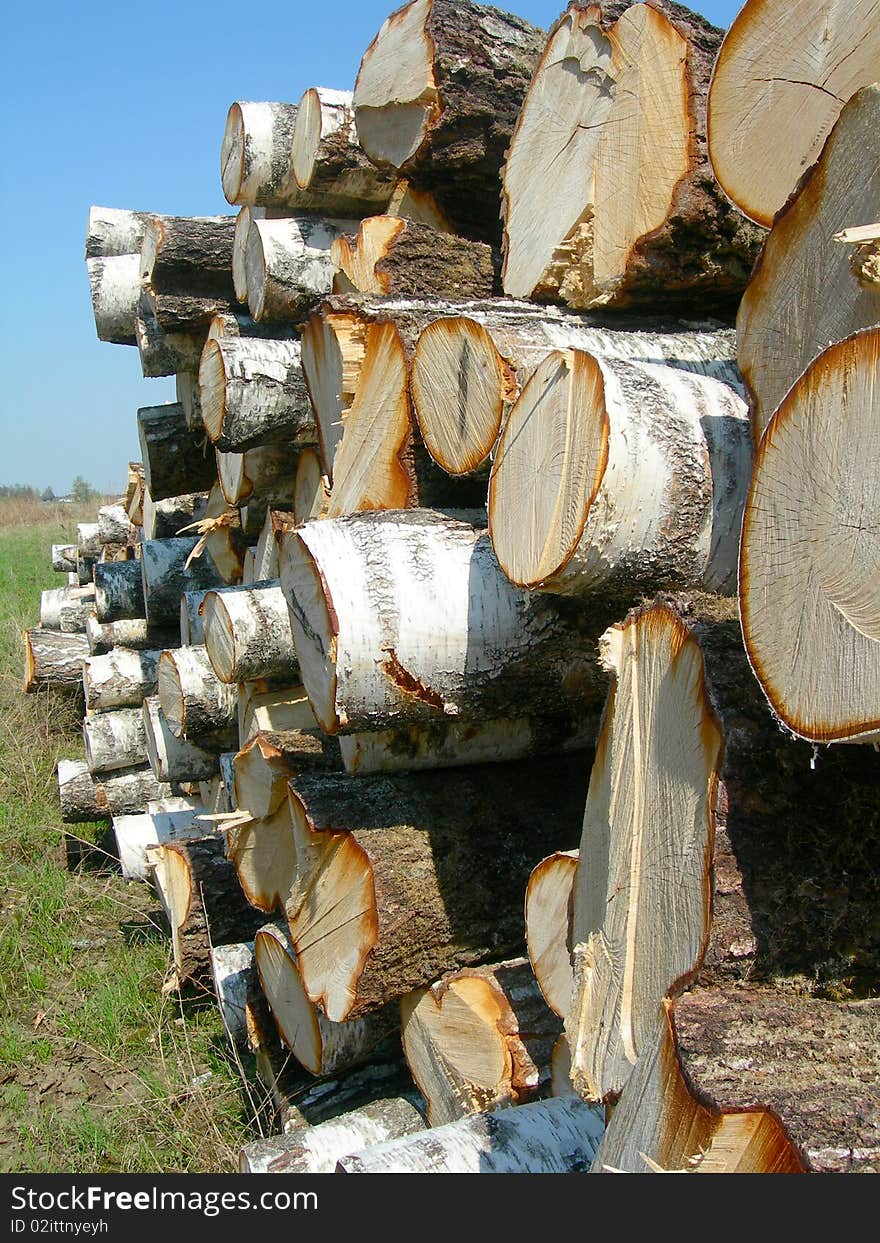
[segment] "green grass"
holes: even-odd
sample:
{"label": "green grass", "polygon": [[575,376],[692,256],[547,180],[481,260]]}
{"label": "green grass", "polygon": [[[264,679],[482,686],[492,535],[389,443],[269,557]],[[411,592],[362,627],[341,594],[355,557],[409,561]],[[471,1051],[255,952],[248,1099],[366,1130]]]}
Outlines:
{"label": "green grass", "polygon": [[49,690],[25,697],[21,689],[23,663],[22,630],[38,621],[40,591],[65,581],[51,570],[49,545],[75,540],[75,523],[94,516],[83,513],[55,514],[50,521],[6,523],[0,502],[0,974],[0,1172],[204,1171],[234,1169],[239,1146],[258,1133],[254,1110],[228,1049],[217,1007],[164,993],[163,988],[171,962],[169,943],[155,899],[145,885],[126,881],[108,864],[95,868],[100,852],[85,852],[90,866],[69,867],[67,846],[76,838],[107,847],[106,824],[76,825],[68,835],[60,824],[54,768],[58,758],[82,757],[78,704]]}

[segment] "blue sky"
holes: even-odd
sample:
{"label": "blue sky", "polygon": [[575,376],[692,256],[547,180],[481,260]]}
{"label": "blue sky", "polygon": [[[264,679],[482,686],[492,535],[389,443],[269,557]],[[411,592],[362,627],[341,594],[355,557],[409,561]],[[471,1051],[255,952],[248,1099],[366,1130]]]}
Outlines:
{"label": "blue sky", "polygon": [[[335,0],[331,3],[213,0],[208,4],[152,2],[149,6],[51,0],[47,3],[8,5],[2,24],[2,197],[5,217],[0,261],[7,284],[0,311],[0,483],[24,483],[65,493],[77,474],[108,493],[123,487],[127,461],[137,457],[136,408],[174,399],[174,379],[142,379],[136,348],[102,344],[96,339],[83,252],[89,205],[94,204],[174,214],[204,215],[236,211],[225,202],[219,182],[219,151],[227,109],[235,99],[296,101],[309,86],[352,88],[362,53],[397,0]],[[512,10],[546,29],[565,7],[559,0],[517,0]],[[696,8],[719,26],[729,25],[740,4],[706,0]]]}

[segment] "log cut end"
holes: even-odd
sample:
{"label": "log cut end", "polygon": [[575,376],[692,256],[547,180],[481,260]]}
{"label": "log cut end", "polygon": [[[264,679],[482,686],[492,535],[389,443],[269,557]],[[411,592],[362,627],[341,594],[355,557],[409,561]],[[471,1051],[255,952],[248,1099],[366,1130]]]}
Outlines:
{"label": "log cut end", "polygon": [[[226,842],[227,856],[235,867],[241,887],[249,903],[260,911],[271,914],[282,908],[296,877],[296,853],[288,804],[286,799],[275,813],[262,819],[248,819],[228,829]],[[247,809],[242,814],[247,817]]]}
{"label": "log cut end", "polygon": [[160,655],[158,663],[158,694],[164,716],[175,737],[182,737],[186,726],[186,713],[184,693],[180,673],[176,663],[174,650],[165,650]]}
{"label": "log cut end", "polygon": [[246,135],[241,103],[235,102],[229,107],[221,147],[220,165],[221,169],[221,182],[224,195],[230,204],[239,204],[245,165],[245,147]]}
{"label": "log cut end", "polygon": [[352,313],[319,313],[310,317],[302,333],[302,368],[315,418],[322,461],[329,480],[333,480],[333,459],[343,431],[343,417],[351,406],[364,357],[365,341],[365,326],[359,315]]}
{"label": "log cut end", "polygon": [[221,434],[226,414],[226,371],[222,353],[222,343],[215,339],[206,342],[201,355],[198,372],[198,387],[202,418],[206,432],[210,440],[216,441]]}
{"label": "log cut end", "polygon": [[578,867],[578,851],[555,853],[542,861],[532,872],[527,886],[525,902],[526,935],[529,958],[535,977],[547,1004],[556,1015],[564,1019],[570,1008],[573,985],[571,932],[573,891]]}
{"label": "log cut end", "polygon": [[307,997],[289,940],[282,928],[271,925],[257,932],[254,943],[255,960],[261,986],[282,1040],[298,1061],[312,1074],[319,1075],[322,1071],[322,1042],[318,1016],[314,1006]]}
{"label": "log cut end", "polygon": [[740,562],[741,617],[748,656],[775,714],[796,735],[817,743],[876,740],[880,729],[880,537],[877,521],[877,463],[880,458],[880,433],[876,396],[880,382],[880,328],[864,330],[821,353],[792,388],[771,420],[760,443],[744,520]]}
{"label": "log cut end", "polygon": [[297,460],[294,490],[293,511],[297,524],[325,516],[329,501],[329,484],[323,472],[319,455],[315,450],[305,449],[300,454]]}
{"label": "log cut end", "polygon": [[316,161],[322,137],[323,125],[321,95],[317,89],[311,87],[304,94],[299,102],[294,130],[290,166],[297,186],[301,189],[307,189],[310,185],[314,174]]}
{"label": "log cut end", "polygon": [[382,215],[369,217],[362,222],[356,237],[344,234],[335,240],[331,248],[331,260],[336,270],[334,281],[334,293],[358,292],[382,296],[390,292],[388,275],[381,271],[380,265],[390,245],[406,226],[406,221],[400,217]]}
{"label": "log cut end", "polygon": [[291,531],[281,538],[281,581],[290,612],[291,625],[301,678],[318,724],[328,733],[336,733],[342,723],[338,717],[335,703],[336,683],[336,635],[332,601],[328,601],[327,589],[321,571],[300,534]]}
{"label": "log cut end", "polygon": [[427,28],[432,0],[413,0],[387,18],[363,57],[354,90],[355,117],[359,141],[369,158],[380,167],[401,168],[421,147],[430,126],[440,112],[440,101],[433,67],[434,45]]}

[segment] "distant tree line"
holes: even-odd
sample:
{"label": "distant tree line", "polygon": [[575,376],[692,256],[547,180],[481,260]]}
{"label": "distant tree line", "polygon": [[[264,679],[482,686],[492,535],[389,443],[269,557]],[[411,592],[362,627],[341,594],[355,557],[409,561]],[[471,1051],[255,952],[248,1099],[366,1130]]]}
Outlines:
{"label": "distant tree line", "polygon": [[[49,502],[64,498],[58,498],[51,487],[47,487],[41,492],[31,485],[13,484],[11,485],[0,485],[0,499],[16,499]],[[88,502],[98,498],[100,494],[79,474],[73,481],[69,495],[70,499],[77,502]]]}

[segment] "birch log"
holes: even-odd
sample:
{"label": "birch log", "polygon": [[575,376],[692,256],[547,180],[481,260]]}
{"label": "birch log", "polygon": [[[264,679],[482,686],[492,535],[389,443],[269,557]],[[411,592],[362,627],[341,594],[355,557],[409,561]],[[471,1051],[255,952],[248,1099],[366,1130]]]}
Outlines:
{"label": "birch log", "polygon": [[193,432],[201,432],[203,428],[198,388],[198,371],[186,371],[175,374],[175,393],[176,401],[181,407],[187,427]]}
{"label": "birch log", "polygon": [[101,712],[116,708],[139,707],[146,696],[155,693],[157,688],[157,666],[160,654],[157,650],[132,651],[121,648],[104,655],[90,656],[83,661],[83,680],[86,710]]}
{"label": "birch log", "polygon": [[145,619],[145,604],[142,572],[139,560],[95,564],[94,570],[94,605],[97,621],[102,624],[120,621]]}
{"label": "birch log", "polygon": [[538,864],[530,876],[525,897],[525,923],[529,961],[542,994],[552,1012],[564,1020],[568,1014],[572,998],[573,974],[571,959],[572,943],[572,901],[578,866],[579,851],[556,851]]}
{"label": "birch log", "polygon": [[142,540],[167,539],[177,535],[183,528],[205,517],[208,498],[208,493],[203,491],[154,502],[147,490],[143,496],[142,530]]}
{"label": "birch log", "polygon": [[388,18],[362,58],[353,98],[359,142],[371,160],[380,167],[395,170],[432,192],[459,232],[486,241],[498,240],[499,172],[524,96],[544,42],[544,33],[515,16],[468,2],[452,3],[448,0],[414,0]]}
{"label": "birch log", "polygon": [[[524,938],[522,900],[529,873],[550,842],[563,847],[574,843],[582,817],[585,780],[582,760],[576,757],[515,765],[378,776],[353,781],[346,775],[301,772],[289,782],[296,878],[285,904],[291,939],[306,993],[328,1018],[339,1022],[368,1013],[450,971],[521,952]],[[479,834],[467,829],[479,823]]]}
{"label": "birch log", "polygon": [[[263,582],[279,579],[279,563],[278,542],[282,533],[305,519],[297,517],[296,513],[272,507],[267,510],[255,551],[255,559],[254,566],[255,582]],[[303,458],[307,453],[312,459],[316,456],[312,450],[304,450],[297,459],[297,484],[295,488],[299,486],[300,466]]]}
{"label": "birch log", "polygon": [[796,735],[816,743],[880,741],[880,539],[877,470],[880,441],[876,395],[880,381],[880,327],[864,330],[824,351],[799,378],[772,417],[760,443],[745,513],[740,561],[740,584],[743,633],[751,664],[776,716]]}
{"label": "birch log", "polygon": [[99,539],[102,545],[115,544],[130,545],[136,543],[136,534],[123,503],[99,507],[97,513],[99,532]]}
{"label": "birch log", "polygon": [[137,413],[138,433],[145,474],[146,486],[154,502],[211,488],[217,478],[216,464],[211,454],[207,453],[187,424],[181,404],[174,402],[159,406],[140,408]]}
{"label": "birch log", "polygon": [[[102,712],[86,717],[83,723],[83,734],[86,757],[90,773],[95,777],[118,770],[142,765],[148,759],[146,738],[140,707],[127,707],[110,711]],[[166,780],[162,774],[157,774],[160,780]]]}
{"label": "birch log", "polygon": [[145,732],[147,757],[154,772],[159,780],[179,783],[209,780],[218,772],[218,756],[235,744],[234,731],[228,728],[199,736],[197,743],[178,738],[172,732],[162,713],[158,697],[148,697],[143,704],[142,719]]}
{"label": "birch log", "polygon": [[[173,807],[162,810],[151,804],[145,813],[113,817],[113,831],[124,878],[145,881],[152,879],[151,851],[161,844],[168,842],[202,837],[206,829],[198,820],[199,806],[191,802],[186,805],[175,805],[175,800],[169,800]],[[160,890],[159,895],[170,923],[171,913],[164,893]]]}
{"label": "birch log", "polygon": [[86,621],[86,636],[90,656],[103,655],[117,647],[136,651],[149,650],[160,650],[177,644],[180,640],[175,628],[166,628],[149,626],[145,619],[129,619],[117,622],[100,624],[93,613]]}
{"label": "birch log", "polygon": [[227,115],[220,155],[221,181],[224,195],[229,203],[266,206],[288,206],[292,187],[290,166],[297,107],[291,104],[267,102],[237,102],[232,104]]}
{"label": "birch log", "polygon": [[777,406],[812,360],[824,349],[861,328],[880,323],[880,287],[863,287],[851,274],[848,250],[833,237],[846,227],[870,223],[880,218],[880,84],[863,88],[844,107],[816,162],[776,218],[741,304],[737,319],[738,359],[750,394],[754,439],[758,441]]}
{"label": "birch log", "polygon": [[100,556],[102,548],[100,537],[100,531],[98,523],[78,523],[76,528],[77,534],[77,543],[78,561],[84,557],[96,559]]}
{"label": "birch log", "polygon": [[256,934],[254,941],[256,964],[261,986],[283,1043],[312,1075],[330,1075],[370,1062],[399,1056],[400,1013],[394,1004],[362,1018],[342,1023],[331,1022],[309,1001],[302,984],[290,939],[284,926],[276,923],[263,926]]}
{"label": "birch log", "polygon": [[787,8],[785,23],[781,25],[771,0],[746,0],[723,41],[714,70],[708,101],[708,141],[714,173],[725,192],[745,214],[769,227],[806,170],[814,164],[844,105],[858,89],[875,81],[880,60],[880,39],[873,0],[797,0]]}
{"label": "birch log", "polygon": [[171,786],[158,781],[149,766],[130,768],[96,778],[89,773],[88,765],[83,761],[59,760],[57,767],[57,776],[61,818],[64,823],[92,822],[144,811],[150,800],[170,796]]}
{"label": "birch log", "polygon": [[746,283],[763,235],[722,196],[711,175],[706,146],[706,98],[712,65],[724,33],[682,6],[659,0],[647,5],[612,2],[571,5],[554,26],[519,115],[503,174],[504,259],[503,286],[507,295],[562,302],[574,307],[656,307],[666,313],[675,305],[732,310]]}
{"label": "birch log", "polygon": [[195,333],[165,331],[159,323],[153,305],[143,288],[139,297],[134,327],[143,376],[150,378],[173,375],[183,371],[192,371],[198,369],[198,361],[206,336],[207,325]]}
{"label": "birch log", "polygon": [[499,964],[462,970],[401,999],[402,1046],[413,1078],[426,1100],[429,1126],[436,1127],[474,1113],[487,1113],[506,1105],[517,1105],[536,1098],[549,1081],[551,1053],[563,1023],[548,1010],[526,959],[515,959]]}
{"label": "birch log", "polygon": [[538,367],[512,409],[495,453],[489,488],[489,531],[499,564],[514,584],[572,596],[601,591],[633,601],[640,595],[665,586],[678,585],[724,592],[735,592],[738,540],[752,457],[747,409],[742,399],[723,382],[661,365],[607,358],[580,351],[555,351]]}
{"label": "birch log", "polygon": [[141,277],[145,287],[157,293],[181,293],[192,296],[206,295],[231,300],[234,295],[231,270],[235,218],[231,216],[201,217],[152,217],[147,220],[141,250]]}
{"label": "birch log", "polygon": [[339,1160],[348,1154],[393,1139],[425,1130],[425,1122],[415,1104],[405,1097],[383,1097],[315,1126],[295,1130],[285,1135],[273,1136],[251,1142],[242,1149],[239,1158],[239,1172],[254,1174],[333,1173]]}
{"label": "birch log", "polygon": [[411,298],[490,298],[495,291],[496,264],[492,248],[484,243],[470,241],[425,225],[386,215],[373,215],[362,221],[356,235],[343,234],[332,243],[331,256],[334,267],[334,293],[358,292],[371,295]]}
{"label": "birch log", "polygon": [[76,545],[69,545],[52,544],[51,549],[51,559],[52,569],[59,573],[76,572]]}
{"label": "birch log", "polygon": [[[461,721],[517,719],[527,715],[570,718],[572,729],[605,696],[604,676],[595,663],[595,641],[615,607],[602,599],[584,600],[574,608],[511,586],[497,565],[486,535],[468,524],[427,510],[361,514],[349,518],[309,523],[283,540],[281,584],[287,599],[301,675],[319,725],[330,733],[383,729],[453,717]],[[499,733],[499,753],[504,737],[519,738],[515,730]]]}
{"label": "birch log", "polygon": [[218,679],[211,665],[204,646],[185,646],[172,650],[164,651],[158,659],[157,679],[159,700],[164,718],[175,737],[188,739],[224,729],[237,720],[237,693]]}
{"label": "birch log", "polygon": [[315,303],[332,291],[333,270],[330,249],[335,238],[345,231],[351,231],[357,224],[349,220],[300,216],[273,220],[252,219],[246,242],[245,263],[248,303],[251,314],[256,321],[277,320],[295,323],[302,319]]}
{"label": "birch log", "polygon": [[205,430],[217,448],[225,452],[241,452],[252,446],[274,442],[311,444],[315,441],[314,419],[301,369],[301,350],[298,342],[290,340],[267,340],[228,337],[206,342],[199,369],[199,394]]}
{"label": "birch log", "polygon": [[414,414],[427,450],[443,469],[453,474],[464,474],[485,465],[511,409],[536,367],[554,350],[577,349],[604,356],[664,364],[716,378],[738,389],[742,383],[735,362],[735,335],[729,330],[719,329],[710,322],[697,332],[686,322],[644,320],[630,325],[558,309],[511,301],[450,303],[421,332],[413,355],[411,384]]}
{"label": "birch log", "polygon": [[368,159],[357,140],[352,92],[310,87],[303,95],[298,104],[291,147],[290,170],[294,202],[297,207],[329,214],[354,218],[384,211],[394,192],[397,180],[393,174],[381,171]]}
{"label": "birch log", "polygon": [[84,586],[53,588],[41,592],[40,607],[40,624],[43,628],[64,633],[85,633],[86,620],[95,605],[95,589],[93,584]]}
{"label": "birch log", "polygon": [[25,652],[24,693],[33,693],[46,686],[51,686],[58,690],[77,693],[82,688],[82,662],[89,655],[88,643],[84,635],[77,633],[64,633],[34,628],[24,631]]}
{"label": "birch log", "polygon": [[589,1171],[605,1127],[601,1114],[570,1095],[489,1114],[471,1116],[422,1133],[375,1145],[363,1151],[345,1156],[337,1163],[337,1173],[499,1173],[518,1174],[583,1173]]}
{"label": "birch log", "polygon": [[[243,206],[236,217],[233,245],[232,271],[235,294],[237,302],[246,305],[248,300],[247,279],[247,241],[252,222],[259,219],[267,219],[271,220],[288,218],[291,209],[285,206],[277,207]],[[235,318],[247,320],[248,329],[246,335],[271,335],[270,329],[280,336],[290,332],[279,325],[257,325],[249,315],[242,316],[240,312]],[[223,335],[239,335],[228,331],[230,316],[224,312],[212,321],[212,326],[209,330],[209,337],[219,335],[217,321],[222,320],[226,326],[227,332]]]}
{"label": "birch log", "polygon": [[139,253],[127,253],[117,256],[95,257],[86,259],[96,333],[99,340],[111,343],[133,346],[137,345],[136,322],[141,291]]}
{"label": "birch log", "polygon": [[233,592],[207,593],[203,607],[206,652],[216,676],[226,683],[246,682],[267,678],[281,678],[290,683],[298,681],[298,669],[287,602],[280,586],[266,586]]}
{"label": "birch log", "polygon": [[91,205],[89,213],[85,249],[85,258],[121,256],[140,252],[149,213]]}
{"label": "birch log", "polygon": [[220,573],[207,550],[186,565],[198,542],[197,537],[176,537],[171,539],[145,540],[141,546],[141,562],[147,622],[171,623],[179,618],[180,596],[185,592],[224,585]]}

